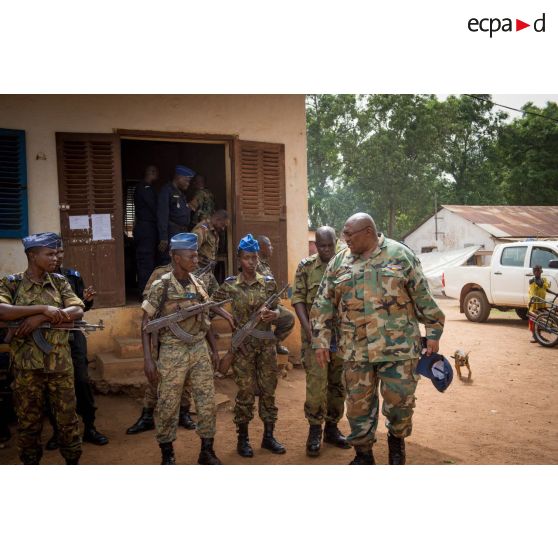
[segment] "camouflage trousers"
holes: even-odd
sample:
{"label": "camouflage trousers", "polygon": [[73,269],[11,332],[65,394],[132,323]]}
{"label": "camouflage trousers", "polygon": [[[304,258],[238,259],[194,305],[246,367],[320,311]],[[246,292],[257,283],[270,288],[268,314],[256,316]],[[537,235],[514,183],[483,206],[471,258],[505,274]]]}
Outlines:
{"label": "camouflage trousers", "polygon": [[157,365],[159,377],[157,400],[154,415],[156,430],[156,438],[159,443],[171,442],[175,441],[179,417],[180,406],[184,385],[187,378],[191,382],[193,397],[198,416],[196,432],[202,438],[214,438],[215,434],[216,418],[215,395],[213,373],[214,373],[205,339],[192,344],[161,344]]}
{"label": "camouflage trousers", "polygon": [[[156,407],[157,399],[157,392],[158,384],[152,384],[148,382],[144,396],[144,408],[153,409]],[[191,406],[191,393],[192,389],[190,377],[187,377],[185,381],[181,396],[180,407],[186,409],[189,413]]]}
{"label": "camouflage trousers", "polygon": [[284,307],[280,304],[276,307],[279,311],[279,315],[276,319],[271,322],[274,327],[275,325],[274,333],[276,337],[278,342],[283,341],[292,331],[294,327],[295,323],[295,318],[293,313]]}
{"label": "camouflage trousers", "polygon": [[319,366],[316,360],[314,351],[307,342],[303,342],[302,348],[303,362],[306,373],[306,400],[304,406],[305,416],[310,425],[321,425],[325,421],[337,424],[344,414],[345,391],[342,379],[343,369],[343,360],[335,353],[330,353],[331,359],[326,369]]}
{"label": "camouflage trousers", "polygon": [[343,378],[347,395],[347,416],[352,431],[346,440],[354,446],[361,446],[367,449],[371,448],[375,440],[375,434],[378,422],[379,406],[378,385],[383,399],[382,412],[386,419],[386,426],[393,435],[399,438],[410,436],[412,429],[412,417],[415,404],[415,392],[420,375],[416,374],[417,359],[410,359],[402,361],[378,363],[374,364],[345,361],[343,367]]}
{"label": "camouflage trousers", "polygon": [[14,396],[15,408],[18,421],[18,435],[17,446],[20,458],[23,463],[39,463],[43,452],[41,437],[46,406],[47,396],[50,403],[58,433],[58,437],[60,452],[65,459],[75,460],[79,458],[82,452],[78,418],[76,412],[76,399],[74,387],[74,379],[72,371],[63,373],[59,372],[46,372],[42,370],[14,370]]}
{"label": "camouflage trousers", "polygon": [[235,424],[249,423],[254,417],[255,398],[258,394],[258,410],[261,420],[265,423],[276,423],[278,410],[275,404],[275,392],[277,384],[277,366],[275,345],[251,339],[244,343],[245,356],[240,350],[236,352],[233,364],[234,379],[238,389],[235,402],[234,415]]}

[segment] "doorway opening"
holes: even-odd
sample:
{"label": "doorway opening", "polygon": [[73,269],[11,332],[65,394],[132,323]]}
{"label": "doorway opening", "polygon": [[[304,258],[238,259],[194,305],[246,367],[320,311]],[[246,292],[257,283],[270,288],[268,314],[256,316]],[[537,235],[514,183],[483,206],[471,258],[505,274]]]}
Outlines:
{"label": "doorway opening", "polygon": [[[143,179],[147,166],[155,165],[159,172],[159,178],[154,185],[157,192],[166,183],[173,180],[175,165],[185,165],[204,177],[207,189],[212,193],[215,201],[215,209],[225,209],[232,215],[231,169],[230,144],[229,140],[201,140],[191,139],[127,137],[123,135],[120,138],[122,178],[122,188],[124,232],[126,303],[134,303],[142,296],[138,289],[135,246],[133,235],[134,217],[134,192],[136,185]],[[214,272],[220,284],[232,271],[232,232],[230,224],[228,230],[221,234],[217,257],[217,265]],[[190,187],[186,197],[189,202],[196,193],[194,189]]]}

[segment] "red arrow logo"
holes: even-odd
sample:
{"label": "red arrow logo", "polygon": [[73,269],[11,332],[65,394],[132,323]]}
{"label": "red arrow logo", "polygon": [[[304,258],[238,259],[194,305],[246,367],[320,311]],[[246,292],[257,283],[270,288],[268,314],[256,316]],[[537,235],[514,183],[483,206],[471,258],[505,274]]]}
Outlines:
{"label": "red arrow logo", "polygon": [[531,26],[530,25],[530,24],[523,22],[522,20],[516,19],[516,31],[519,31],[524,29]]}

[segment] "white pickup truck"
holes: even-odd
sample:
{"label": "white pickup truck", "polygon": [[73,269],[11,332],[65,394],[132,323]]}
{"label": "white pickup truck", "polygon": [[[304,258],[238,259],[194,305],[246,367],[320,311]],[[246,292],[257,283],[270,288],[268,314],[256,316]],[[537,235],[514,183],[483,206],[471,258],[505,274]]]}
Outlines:
{"label": "white pickup truck", "polygon": [[502,244],[496,245],[489,266],[462,266],[448,269],[443,273],[442,281],[444,292],[448,297],[460,300],[460,310],[472,322],[486,322],[493,307],[502,310],[515,309],[519,317],[527,319],[529,280],[533,277],[532,268],[536,265],[541,265],[543,269],[543,276],[549,279],[552,291],[558,292],[558,241],[528,241]]}

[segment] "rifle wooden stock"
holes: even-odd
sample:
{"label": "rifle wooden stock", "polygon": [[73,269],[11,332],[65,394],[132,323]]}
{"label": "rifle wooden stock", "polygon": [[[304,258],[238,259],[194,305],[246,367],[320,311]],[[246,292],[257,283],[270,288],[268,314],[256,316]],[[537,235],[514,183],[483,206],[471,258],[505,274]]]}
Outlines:
{"label": "rifle wooden stock", "polygon": [[232,364],[232,362],[234,358],[234,354],[230,349],[220,360],[218,367],[218,370],[221,375],[225,376],[227,373]]}

